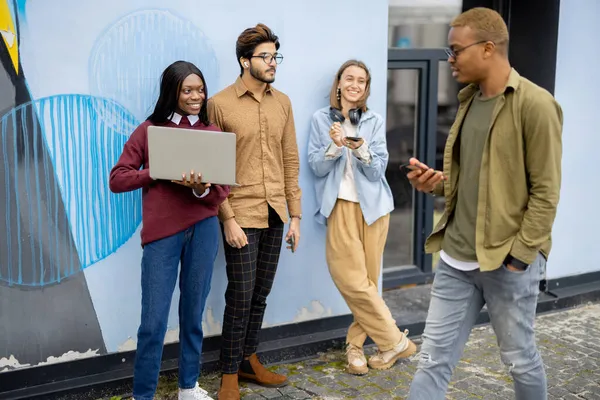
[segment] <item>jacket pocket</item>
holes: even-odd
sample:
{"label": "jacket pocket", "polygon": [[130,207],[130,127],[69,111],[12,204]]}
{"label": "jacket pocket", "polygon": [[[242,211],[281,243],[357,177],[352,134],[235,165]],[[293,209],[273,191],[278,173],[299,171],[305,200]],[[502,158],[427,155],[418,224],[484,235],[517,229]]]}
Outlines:
{"label": "jacket pocket", "polygon": [[484,244],[491,247],[498,247],[504,244],[508,241],[516,236],[519,231],[522,217],[514,216],[504,210],[499,210],[491,211],[489,208],[486,210],[484,240]]}

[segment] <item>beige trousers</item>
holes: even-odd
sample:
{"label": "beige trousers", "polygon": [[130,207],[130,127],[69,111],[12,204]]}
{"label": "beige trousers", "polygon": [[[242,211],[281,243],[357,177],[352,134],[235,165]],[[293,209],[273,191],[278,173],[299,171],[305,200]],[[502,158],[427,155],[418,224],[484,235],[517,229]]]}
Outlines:
{"label": "beige trousers", "polygon": [[354,321],[348,329],[347,342],[361,348],[369,335],[382,352],[389,350],[400,342],[403,336],[384,301],[378,291],[377,285],[381,269],[381,262],[389,226],[389,214],[382,217],[370,226],[365,223],[359,204],[338,199],[336,204],[327,222],[326,257],[330,273],[336,286],[344,298],[354,317]]}

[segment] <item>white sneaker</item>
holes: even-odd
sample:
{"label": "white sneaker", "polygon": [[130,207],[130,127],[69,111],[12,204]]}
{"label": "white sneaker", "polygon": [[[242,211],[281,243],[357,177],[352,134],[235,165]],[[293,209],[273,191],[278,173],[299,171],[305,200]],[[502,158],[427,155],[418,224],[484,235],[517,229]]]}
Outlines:
{"label": "white sneaker", "polygon": [[191,389],[179,389],[178,400],[215,400],[209,396],[207,391],[199,387],[197,382],[195,387]]}

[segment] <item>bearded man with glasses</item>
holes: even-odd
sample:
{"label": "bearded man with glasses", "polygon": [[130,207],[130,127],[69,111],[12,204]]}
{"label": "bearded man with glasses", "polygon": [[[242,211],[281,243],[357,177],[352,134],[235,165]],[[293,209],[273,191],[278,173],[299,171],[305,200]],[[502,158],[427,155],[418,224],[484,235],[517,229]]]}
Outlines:
{"label": "bearded man with glasses", "polygon": [[211,98],[208,103],[209,119],[225,132],[233,132],[237,135],[236,178],[240,186],[232,187],[230,196],[220,207],[219,215],[222,225],[228,284],[225,296],[226,304],[223,321],[221,355],[222,380],[218,395],[218,400],[236,400],[240,398],[238,377],[269,387],[279,387],[287,384],[287,377],[268,371],[260,362],[256,354],[267,298],[273,284],[283,237],[284,223],[291,221],[286,237],[292,251],[296,250],[300,238],[301,192],[298,182],[299,160],[295,129],[290,98],[272,86],[278,65],[284,57],[277,52],[280,46],[278,38],[264,23],[245,30],[237,39],[236,52],[241,74],[234,83]]}

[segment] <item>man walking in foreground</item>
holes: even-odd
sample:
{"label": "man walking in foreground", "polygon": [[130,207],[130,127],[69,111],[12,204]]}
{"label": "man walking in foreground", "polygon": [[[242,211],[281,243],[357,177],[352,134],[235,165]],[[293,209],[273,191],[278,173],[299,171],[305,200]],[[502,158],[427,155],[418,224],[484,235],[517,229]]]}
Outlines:
{"label": "man walking in foreground", "polygon": [[474,8],[458,16],[450,25],[448,57],[454,79],[469,85],[458,94],[460,106],[445,147],[443,172],[432,170],[414,158],[410,161],[419,168],[407,175],[416,190],[445,197],[445,213],[426,242],[426,252],[442,251],[432,288],[432,296],[424,332],[419,366],[412,383],[409,400],[443,400],[454,368],[459,360],[472,328],[482,307],[486,304],[498,342],[502,359],[514,379],[515,398],[519,400],[547,400],[547,385],[543,363],[536,346],[533,329],[540,280],[544,278],[546,261],[551,247],[551,231],[559,198],[562,148],[562,110],[550,93],[519,75],[510,65],[508,58],[508,29],[500,15],[491,9]]}

